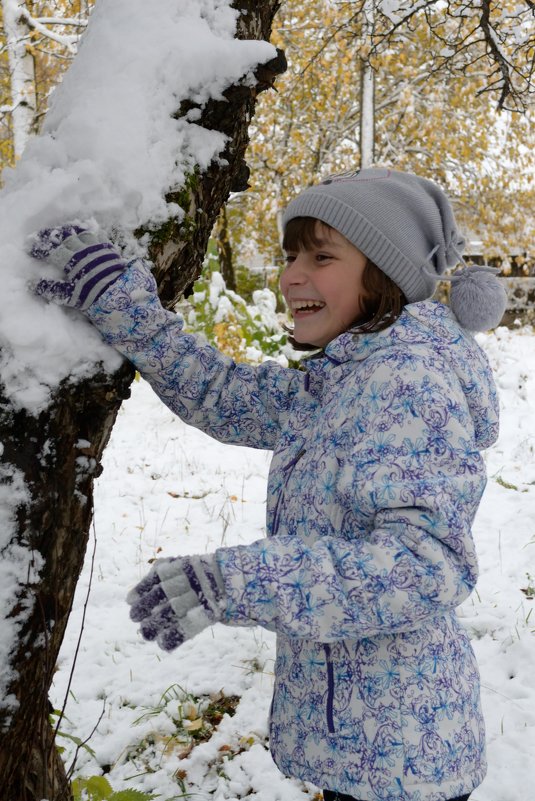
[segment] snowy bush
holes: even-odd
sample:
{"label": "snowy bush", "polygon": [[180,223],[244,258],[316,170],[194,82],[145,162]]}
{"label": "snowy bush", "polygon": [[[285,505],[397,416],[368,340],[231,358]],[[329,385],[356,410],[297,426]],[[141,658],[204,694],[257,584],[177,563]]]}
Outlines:
{"label": "snowy bush", "polygon": [[269,358],[274,359],[286,367],[296,357],[288,342],[288,338],[276,311],[277,300],[275,294],[268,288],[253,291],[252,296],[253,301],[250,305],[237,293],[227,288],[223,276],[217,269],[213,269],[212,264],[218,266],[216,258],[209,257],[203,274],[194,285],[193,295],[180,305],[179,309],[184,315],[188,330],[205,334],[207,340],[237,361],[258,364]]}

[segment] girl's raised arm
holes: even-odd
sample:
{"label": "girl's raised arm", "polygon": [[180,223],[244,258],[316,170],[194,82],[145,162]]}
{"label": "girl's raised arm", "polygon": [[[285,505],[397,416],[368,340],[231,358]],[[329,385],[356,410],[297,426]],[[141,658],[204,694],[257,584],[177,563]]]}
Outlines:
{"label": "girl's raised arm", "polygon": [[47,299],[82,311],[99,330],[105,340],[130,360],[167,406],[185,421],[221,441],[271,450],[278,436],[281,420],[304,379],[303,373],[269,362],[257,368],[235,362],[204,342],[201,338],[183,332],[183,319],[163,308],[158,297],[156,283],[147,263],[139,259],[127,264],[99,232],[93,233],[83,226],[68,225],[39,232],[31,254],[56,265],[62,272],[62,280],[41,279],[36,288],[37,293]]}

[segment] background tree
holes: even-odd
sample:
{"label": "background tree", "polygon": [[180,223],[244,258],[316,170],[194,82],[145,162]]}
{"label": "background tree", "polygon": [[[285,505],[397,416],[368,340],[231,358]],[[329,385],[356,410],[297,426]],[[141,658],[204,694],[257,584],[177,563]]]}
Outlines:
{"label": "background tree", "polygon": [[[406,73],[402,88],[405,108],[390,108],[393,116],[385,115],[380,136],[387,145],[377,159],[437,177],[449,189],[456,201],[458,218],[485,257],[500,261],[506,273],[515,268],[514,254],[524,266],[534,239],[535,192],[533,188],[534,160],[533,118],[535,93],[532,79],[535,62],[535,5],[531,2],[456,2],[438,3],[432,0],[415,9],[413,3],[399,2],[394,12],[389,4],[378,2],[370,37],[370,58],[377,57],[379,66],[385,56]],[[386,74],[389,86],[386,96],[395,91],[396,69]],[[347,13],[358,14],[360,5],[345,4]],[[421,79],[411,86],[409,74],[418,75],[418,66]]]}
{"label": "background tree", "polygon": [[11,85],[9,65],[7,49],[5,41],[5,29],[2,6],[0,4],[0,180],[3,167],[7,165],[12,165],[14,161],[13,140],[10,111],[12,106],[11,95]]}
{"label": "background tree", "polygon": [[[14,524],[15,534],[3,549],[2,558],[8,560],[23,552],[33,554],[34,566],[29,565],[27,584],[20,587],[10,617],[21,621],[19,638],[7,668],[10,682],[0,708],[0,775],[2,779],[2,797],[14,801],[61,801],[71,798],[69,784],[55,746],[47,696],[86,547],[91,516],[93,480],[122,399],[127,396],[133,370],[127,365],[112,374],[101,372],[84,381],[68,378],[55,392],[48,406],[37,416],[20,407],[4,390],[0,391],[0,498],[18,501],[14,522],[6,510],[1,520]],[[221,100],[202,102],[185,100],[176,112],[177,118],[196,110],[196,125],[226,134],[225,163],[197,169],[189,163],[191,180],[167,199],[180,204],[185,214],[161,224],[144,226],[142,233],[147,238],[163,303],[170,308],[200,272],[207,243],[217,213],[231,190],[244,189],[244,153],[248,139],[247,130],[258,92],[271,86],[275,76],[285,68],[283,56],[257,69],[255,85],[249,80],[227,87]],[[269,39],[271,23],[278,1],[248,2],[240,1],[236,38],[249,39]],[[17,699],[9,710],[6,699]],[[30,494],[21,490],[22,485],[32,489]],[[87,468],[80,472],[80,457]]]}
{"label": "background tree", "polygon": [[[376,10],[371,33],[372,53],[377,54],[394,44],[398,44],[408,31],[420,26],[423,18],[431,36],[435,41],[434,60],[431,74],[447,72],[453,77],[469,79],[483,75],[485,80],[476,95],[488,94],[494,98],[499,110],[525,111],[532,105],[535,89],[532,79],[535,68],[535,4],[530,0],[506,0],[498,4],[488,0],[467,1],[461,0],[425,0],[416,4],[410,0],[401,0],[395,3],[375,1]],[[347,15],[347,23],[359,19],[368,0],[357,0],[357,2],[342,2],[341,6]]]}
{"label": "background tree", "polygon": [[[315,0],[304,9],[294,0],[288,0],[277,18],[275,41],[288,52],[289,71],[279,85],[276,103],[259,107],[249,158],[252,166],[251,191],[231,200],[230,220],[235,252],[245,261],[255,249],[273,264],[280,260],[280,231],[275,222],[292,194],[324,175],[361,166],[361,122],[364,116],[360,90],[362,70],[366,64],[374,71],[375,162],[418,172],[440,181],[454,197],[460,222],[487,256],[507,261],[510,254],[527,252],[533,240],[533,120],[531,74],[533,58],[533,8],[528,4],[506,4],[502,13],[481,3],[448,4],[424,3],[398,3],[394,14],[394,4],[377,2],[337,3]],[[488,36],[499,42],[499,50],[490,48]]]}

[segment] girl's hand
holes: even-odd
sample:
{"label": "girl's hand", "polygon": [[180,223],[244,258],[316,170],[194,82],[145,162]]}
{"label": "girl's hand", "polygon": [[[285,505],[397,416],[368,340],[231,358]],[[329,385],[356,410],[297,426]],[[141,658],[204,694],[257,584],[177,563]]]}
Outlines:
{"label": "girl's hand", "polygon": [[148,574],[127,596],[127,602],[131,605],[130,618],[136,622],[141,622],[140,631],[145,640],[155,640],[163,650],[171,651],[210,625],[222,619],[226,606],[223,579],[214,554],[202,556],[189,556],[157,560]]}
{"label": "girl's hand", "polygon": [[121,256],[100,232],[93,232],[83,225],[69,223],[60,227],[43,229],[31,238],[30,254],[37,259],[43,260],[60,268],[64,276],[63,280],[41,279],[34,287],[34,292],[47,300],[84,311],[89,308],[124,271],[127,265]]}

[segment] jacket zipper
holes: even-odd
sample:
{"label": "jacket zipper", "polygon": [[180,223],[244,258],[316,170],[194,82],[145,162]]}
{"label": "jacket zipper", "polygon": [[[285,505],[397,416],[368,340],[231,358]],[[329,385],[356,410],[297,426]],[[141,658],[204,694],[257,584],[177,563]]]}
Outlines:
{"label": "jacket zipper", "polygon": [[329,644],[324,644],[324,649],[326,658],[327,678],[327,688],[326,711],[328,733],[335,734],[333,707],[334,701],[334,670],[331,655],[331,648]]}
{"label": "jacket zipper", "polygon": [[277,499],[273,516],[273,523],[272,536],[275,536],[278,530],[280,519],[280,513],[281,501],[284,495],[287,484],[295,466],[305,453],[306,449],[302,448],[296,456],[287,464],[283,468],[284,474],[284,481]]}

